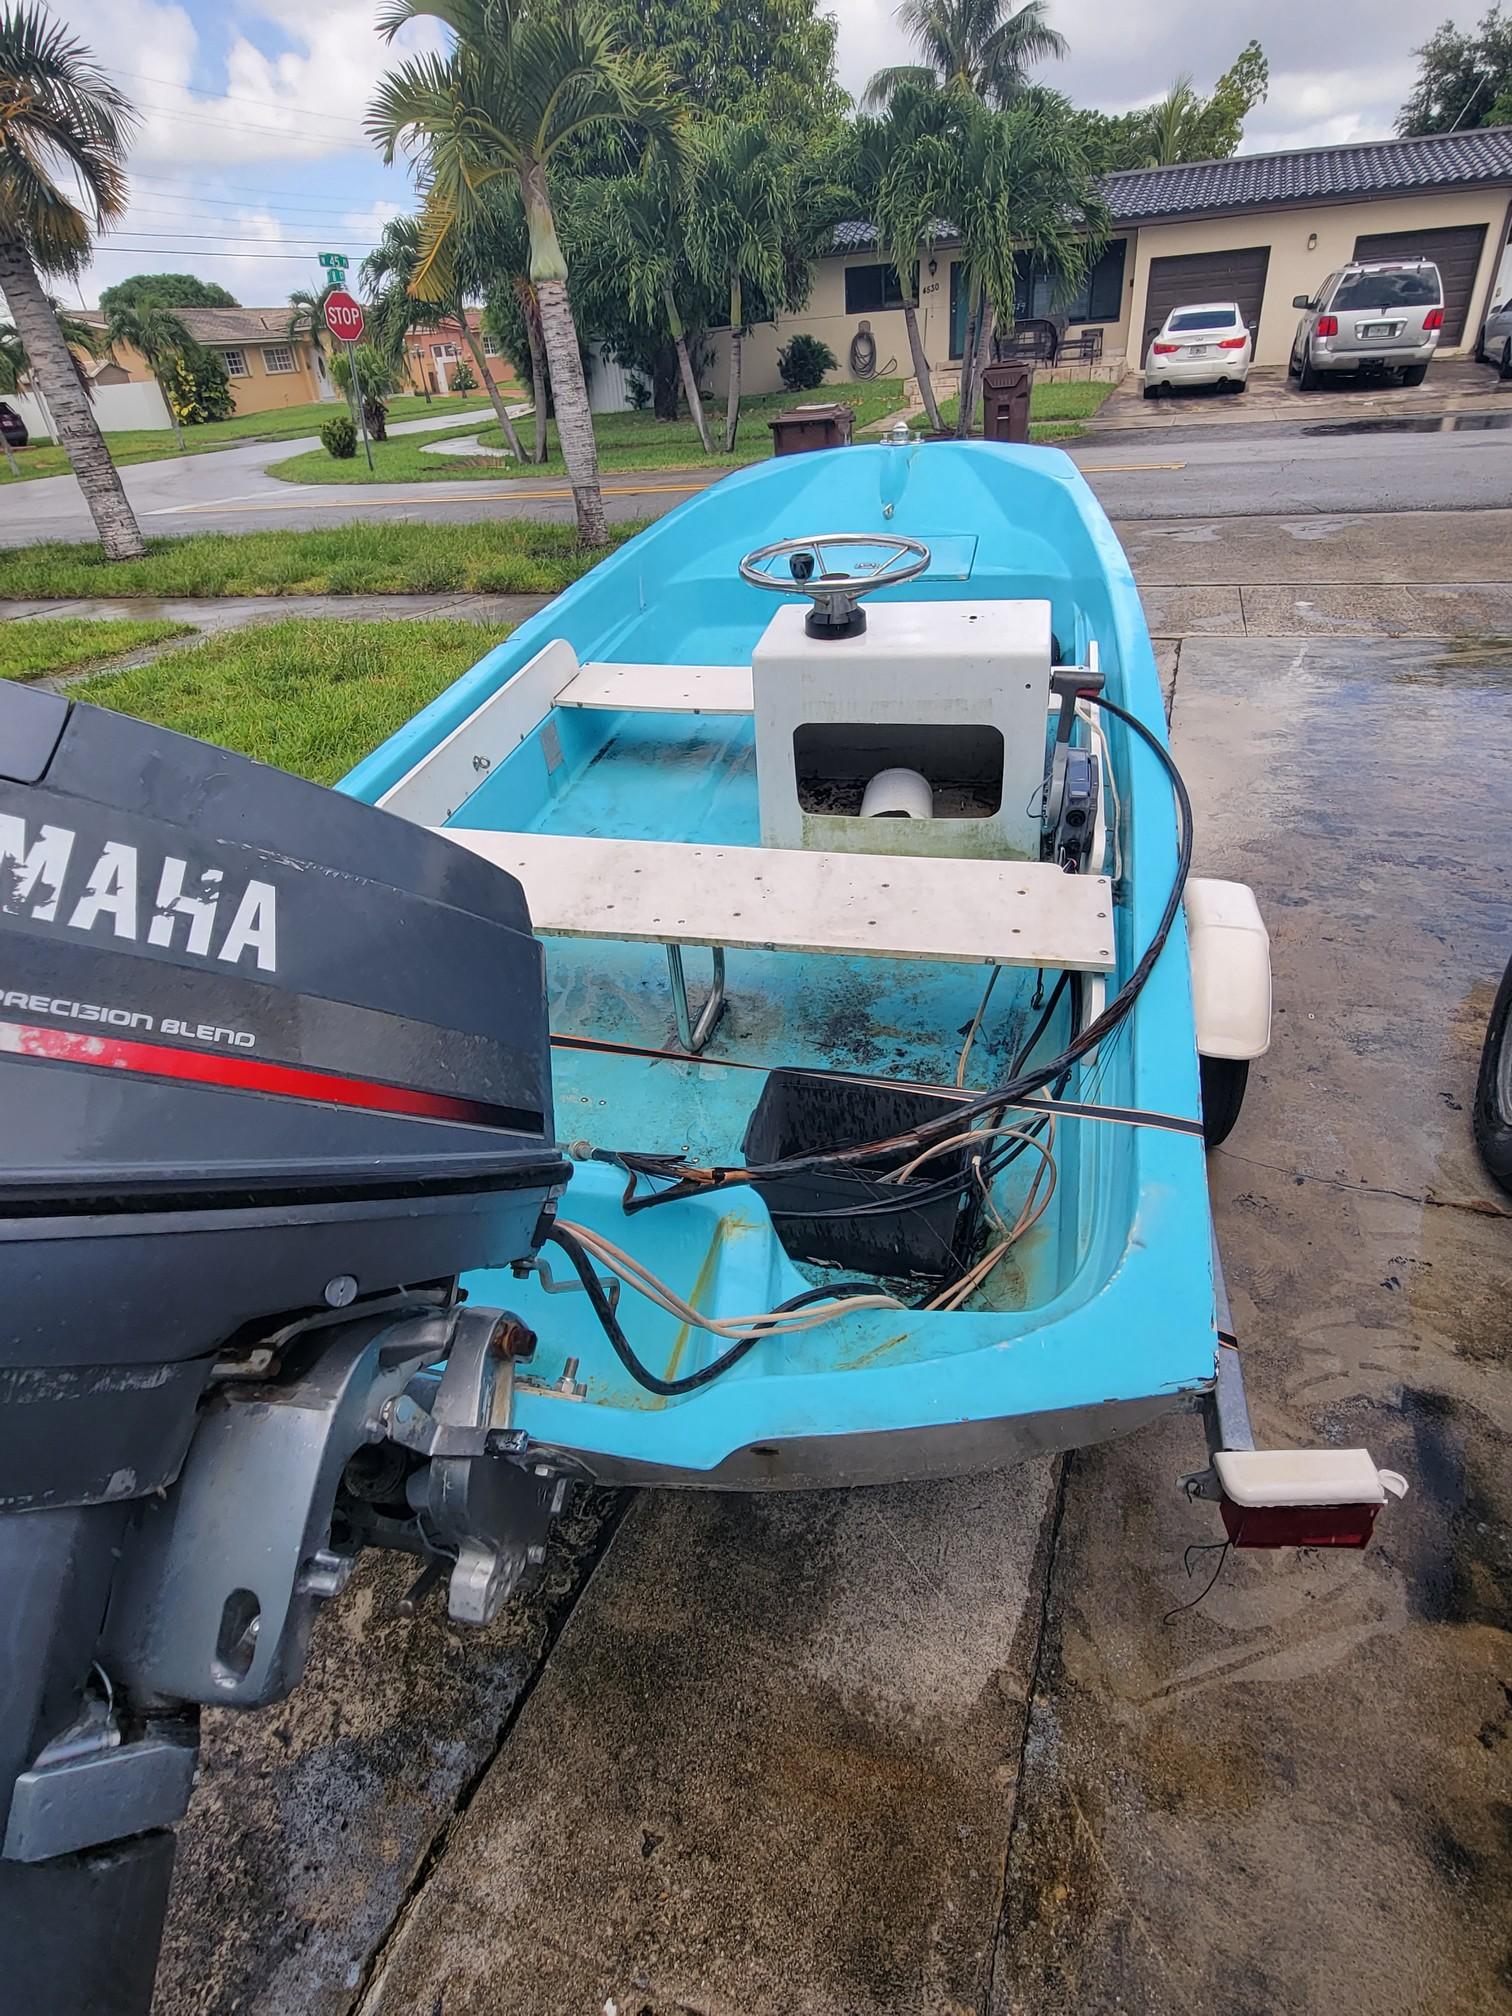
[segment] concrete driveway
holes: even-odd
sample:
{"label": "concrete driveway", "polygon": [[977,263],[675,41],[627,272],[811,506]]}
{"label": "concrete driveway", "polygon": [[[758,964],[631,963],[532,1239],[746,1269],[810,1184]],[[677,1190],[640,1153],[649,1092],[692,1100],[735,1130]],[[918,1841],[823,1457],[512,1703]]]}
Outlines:
{"label": "concrete driveway", "polygon": [[321,1618],[308,1684],[293,1701],[249,1719],[208,1715],[204,1774],[182,1847],[158,2016],[1185,2016],[1212,2009],[1250,2016],[1485,2016],[1504,2010],[1512,1614],[1509,1598],[1508,1204],[1479,1170],[1466,1117],[1481,1030],[1512,936],[1505,835],[1512,756],[1512,649],[1503,636],[1323,637],[1273,614],[1273,633],[1193,630],[1179,597],[1270,584],[1310,602],[1336,567],[1354,590],[1421,589],[1423,561],[1472,595],[1508,524],[1470,513],[1453,520],[1358,519],[1310,544],[1311,520],[1136,524],[1125,533],[1159,628],[1176,752],[1197,801],[1200,869],[1254,882],[1274,935],[1277,1040],[1210,1175],[1258,1429],[1271,1439],[1366,1444],[1413,1480],[1365,1555],[1235,1556],[1193,1609],[1217,1556],[1182,1557],[1218,1529],[1174,1484],[1201,1456],[1192,1417],[1081,1455],[945,1485],[790,1498],[590,1494],[555,1550],[545,1593],[479,1636],[395,1614],[407,1567],[375,1562]]}
{"label": "concrete driveway", "polygon": [[1392,380],[1343,379],[1303,393],[1282,366],[1254,367],[1243,395],[1231,395],[1200,387],[1145,400],[1139,371],[1128,372],[1089,426],[1093,434],[1235,427],[1280,422],[1302,424],[1354,418],[1404,418],[1452,413],[1512,394],[1512,381],[1503,386],[1494,367],[1479,365],[1468,357],[1436,360],[1422,385],[1408,388]]}

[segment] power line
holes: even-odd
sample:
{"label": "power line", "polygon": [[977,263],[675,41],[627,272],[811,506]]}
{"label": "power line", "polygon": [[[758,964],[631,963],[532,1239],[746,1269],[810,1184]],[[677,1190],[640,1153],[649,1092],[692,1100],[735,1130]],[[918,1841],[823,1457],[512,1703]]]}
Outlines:
{"label": "power line", "polygon": [[[207,170],[207,177],[219,188],[257,197],[301,195],[308,193],[308,183],[297,189],[290,189],[282,185],[246,185],[225,180],[217,171]],[[185,182],[183,177],[171,177],[147,171],[132,170],[131,175],[134,182],[162,184],[171,191],[195,191],[196,184]]]}
{"label": "power line", "polygon": [[298,135],[297,124],[305,115],[291,115],[290,124],[279,126],[266,125],[237,119],[229,121],[139,101],[137,108],[173,121],[212,127],[224,132],[229,124],[232,130],[239,133],[256,133],[287,140],[292,136],[322,143],[333,149],[339,147],[355,149],[361,144],[357,138],[347,141],[332,134],[315,132],[304,135]]}
{"label": "power line", "polygon": [[[247,233],[199,233],[170,231],[165,233],[154,229],[139,233],[127,225],[123,235],[169,238],[181,243],[240,244],[266,246],[272,243],[286,244],[296,248],[304,247],[319,251],[328,249],[325,237],[315,236],[270,240],[266,235]],[[355,240],[349,237],[347,243],[357,249],[372,249],[375,240]],[[98,243],[116,243],[113,233],[104,233]]]}
{"label": "power line", "polygon": [[[339,228],[350,228],[349,220],[355,212],[326,207],[265,202],[259,204],[255,198],[217,198],[173,190],[143,189],[141,193],[153,202],[170,202],[181,203],[194,207],[221,207],[245,213],[261,210],[271,214],[314,216]],[[133,204],[133,214],[150,214],[140,210]]]}
{"label": "power line", "polygon": [[[251,98],[209,87],[199,87],[111,66],[105,65],[113,74],[210,99],[217,103],[226,102],[251,105],[264,110],[278,109],[267,100]],[[346,116],[312,112],[303,112],[300,116],[328,123],[354,127],[362,131],[362,121]]]}
{"label": "power line", "polygon": [[[176,257],[182,253],[182,246],[170,244],[125,244],[102,240],[95,248],[96,254],[107,252],[123,253],[134,257],[149,256]],[[268,252],[232,250],[222,255],[207,252],[196,255],[207,260],[221,256],[237,261],[261,259],[277,260],[283,263],[313,262],[315,255],[312,251]]]}

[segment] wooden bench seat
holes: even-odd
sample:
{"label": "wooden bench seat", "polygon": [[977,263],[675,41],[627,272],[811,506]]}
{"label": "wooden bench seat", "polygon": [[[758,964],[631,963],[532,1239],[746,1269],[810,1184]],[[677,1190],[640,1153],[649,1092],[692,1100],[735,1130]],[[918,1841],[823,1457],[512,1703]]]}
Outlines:
{"label": "wooden bench seat", "polygon": [[524,887],[534,928],[545,935],[651,943],[1066,969],[1095,973],[1111,970],[1114,947],[1111,884],[1105,876],[1070,876],[1048,863],[869,855],[513,833],[445,827],[436,831],[517,877]]}
{"label": "wooden bench seat", "polygon": [[751,667],[747,665],[684,665],[590,662],[556,696],[555,704],[561,708],[749,716],[753,710]]}

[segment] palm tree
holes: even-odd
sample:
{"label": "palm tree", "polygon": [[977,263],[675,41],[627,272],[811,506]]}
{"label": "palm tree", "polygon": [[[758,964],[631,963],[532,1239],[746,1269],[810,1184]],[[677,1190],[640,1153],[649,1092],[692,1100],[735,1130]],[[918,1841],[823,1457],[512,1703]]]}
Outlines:
{"label": "palm tree", "polygon": [[139,307],[116,303],[108,312],[104,335],[109,348],[134,348],[151,369],[166,405],[179,453],[186,452],[181,422],[173,399],[172,378],[179,359],[194,345],[186,324],[174,310],[152,302]]}
{"label": "palm tree", "polygon": [[423,156],[426,195],[420,261],[412,287],[419,299],[445,300],[455,292],[460,240],[494,182],[511,181],[518,187],[528,236],[530,276],[539,304],[562,449],[574,495],[579,536],[586,544],[605,544],[607,534],[591,415],[551,190],[551,171],[561,155],[583,134],[634,128],[670,142],[677,120],[661,66],[627,54],[616,44],[609,14],[596,1],[547,0],[527,13],[516,0],[386,0],[378,30],[389,41],[412,19],[435,17],[454,32],[455,45],[448,54],[411,56],[380,83],[366,123],[388,163],[405,144]]}
{"label": "palm tree", "polygon": [[1106,242],[1110,218],[1098,191],[1084,131],[1071,105],[1054,94],[1044,93],[997,113],[958,93],[952,130],[920,142],[927,176],[940,213],[951,218],[959,234],[972,312],[963,364],[957,432],[962,438],[972,430],[978,388],[994,328],[1006,336],[1014,326],[1018,259],[1050,276],[1053,297],[1066,299],[1078,289]]}
{"label": "palm tree", "polygon": [[107,558],[142,557],[146,547],[68,347],[38,274],[77,276],[88,260],[92,233],[123,214],[127,192],[123,163],[136,118],[126,98],[99,68],[88,50],[38,4],[0,6],[0,282],[36,381],[88,505]]}
{"label": "palm tree", "polygon": [[900,85],[938,83],[956,86],[985,102],[1002,108],[1024,87],[1033,64],[1067,55],[1066,39],[1048,24],[1048,0],[1027,0],[1015,9],[1009,0],[904,0],[894,16],[923,54],[923,63],[888,67],[873,75],[861,100],[866,110],[884,106]]}
{"label": "palm tree", "polygon": [[1148,108],[1145,114],[1144,153],[1139,165],[1145,167],[1173,165],[1196,158],[1200,152],[1199,127],[1204,105],[1194,90],[1190,75],[1184,74],[1175,79],[1164,97]]}
{"label": "palm tree", "polygon": [[640,174],[586,185],[578,223],[584,234],[579,260],[594,262],[604,286],[613,289],[623,301],[633,324],[674,345],[684,396],[705,454],[714,451],[688,346],[686,320],[679,296],[685,300],[693,284],[682,239],[690,192],[678,163],[649,156]]}
{"label": "palm tree", "polygon": [[789,280],[790,248],[799,226],[793,145],[758,121],[729,118],[709,122],[695,137],[689,180],[692,204],[687,227],[688,252],[695,271],[706,286],[727,291],[730,340],[724,452],[733,453],[739,421],[744,331],[748,312],[757,297],[771,308],[780,304]]}
{"label": "palm tree", "polygon": [[[418,217],[403,216],[390,219],[383,227],[378,245],[360,265],[360,280],[373,328],[372,343],[398,363],[404,360],[407,338],[413,333],[435,331],[437,316],[434,306],[416,300],[409,290],[419,258],[420,227]],[[421,368],[421,389],[427,405],[431,404],[430,382]]]}
{"label": "palm tree", "polygon": [[318,289],[300,288],[292,291],[288,298],[290,312],[285,331],[291,339],[307,339],[313,347],[319,375],[329,375],[328,357],[333,359],[336,353],[336,341],[325,319],[326,304],[333,293],[344,290],[344,280],[334,274]]}
{"label": "palm tree", "polygon": [[862,212],[875,226],[879,253],[897,272],[914,376],[932,429],[940,432],[942,425],[918,318],[919,260],[938,227],[938,214],[928,158],[921,142],[948,130],[953,117],[953,94],[908,81],[893,90],[883,119],[861,118],[855,122],[856,191]]}

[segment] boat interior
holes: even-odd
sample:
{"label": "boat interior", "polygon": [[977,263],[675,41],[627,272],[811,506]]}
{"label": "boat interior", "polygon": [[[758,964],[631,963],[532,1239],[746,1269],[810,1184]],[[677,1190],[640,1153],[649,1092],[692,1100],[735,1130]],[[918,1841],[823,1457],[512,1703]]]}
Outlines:
{"label": "boat interior", "polygon": [[[729,1323],[861,1273],[881,1301],[772,1336],[731,1371],[723,1386],[940,1366],[957,1354],[1042,1342],[1046,1324],[1091,1302],[1125,1262],[1142,1185],[1165,1166],[1201,1172],[1191,1141],[1021,1109],[980,1113],[920,1160],[901,1148],[844,1169],[708,1187],[649,1209],[661,1181],[618,1157],[736,1171],[898,1135],[1054,1056],[1099,1013],[1148,936],[1174,856],[1170,792],[1148,754],[1089,698],[1100,688],[1150,717],[1161,706],[1152,653],[1120,549],[1066,458],[888,446],[763,464],[667,516],[499,648],[349,779],[347,787],[474,850],[519,877],[547,952],[557,1136],[578,1160],[561,1212],[675,1292],[668,1308],[605,1276],[640,1355],[669,1381],[696,1371],[725,1348],[674,1305]],[[682,1413],[712,1396],[639,1393],[613,1359],[571,1272],[550,1254],[524,1282],[478,1278],[475,1292],[518,1308],[552,1343],[522,1387],[545,1403]],[[1133,1015],[1050,1088],[1065,1101],[1196,1113],[1195,1074],[1185,977],[1158,969]],[[1203,1366],[1202,1348],[1104,1382],[1143,1393]]]}

